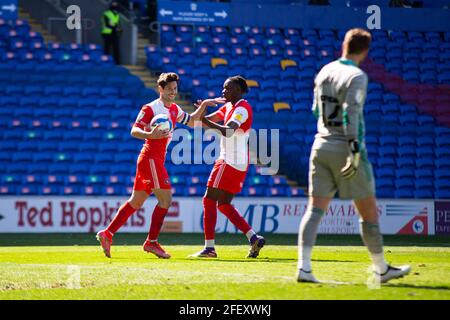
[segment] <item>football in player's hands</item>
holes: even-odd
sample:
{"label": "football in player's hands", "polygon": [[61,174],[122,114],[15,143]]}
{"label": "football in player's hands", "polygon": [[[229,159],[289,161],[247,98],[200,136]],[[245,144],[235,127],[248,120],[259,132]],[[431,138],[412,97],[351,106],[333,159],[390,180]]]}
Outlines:
{"label": "football in player's hands", "polygon": [[170,133],[170,130],[162,128],[160,127],[162,126],[154,126],[150,133],[153,139],[159,139],[167,137]]}
{"label": "football in player's hands", "polygon": [[164,129],[170,132],[173,128],[173,125],[171,121],[167,115],[163,114],[159,114],[154,117],[153,118],[150,123],[150,125],[152,128],[157,127],[161,129]]}

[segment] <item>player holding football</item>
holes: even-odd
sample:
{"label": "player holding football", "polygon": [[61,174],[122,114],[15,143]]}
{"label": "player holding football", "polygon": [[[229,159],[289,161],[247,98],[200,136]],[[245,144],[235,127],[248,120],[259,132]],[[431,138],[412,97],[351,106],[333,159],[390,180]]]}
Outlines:
{"label": "player holding football", "polygon": [[162,114],[168,116],[174,127],[177,122],[193,127],[195,121],[199,121],[208,106],[214,106],[218,103],[222,103],[224,99],[210,100],[204,100],[193,113],[189,115],[173,102],[177,94],[179,76],[175,73],[162,73],[157,81],[160,97],[142,107],[132,128],[131,136],[145,141],[137,161],[136,177],[131,197],[120,207],[112,221],[107,228],[98,232],[97,237],[106,256],[111,257],[110,250],[113,236],[132,214],[136,212],[144,203],[151,193],[155,194],[158,201],[153,212],[148,236],[143,246],[144,251],[152,253],[161,258],[170,258],[169,254],[161,247],[157,240],[165,217],[172,201],[171,186],[168,174],[164,165],[167,147],[172,138],[172,133],[168,129],[163,130],[156,126],[151,128],[150,124],[153,117]]}
{"label": "player holding football", "polygon": [[[217,111],[202,118],[204,125],[219,131],[221,135],[220,148],[220,156],[216,161],[207,183],[207,189],[203,199],[205,244],[204,249],[190,256],[192,257],[207,258],[216,258],[215,243],[215,229],[217,218],[217,208],[241,231],[246,235],[249,241],[250,247],[247,258],[256,258],[265,243],[265,239],[255,233],[251,227],[231,203],[235,195],[241,191],[248,170],[249,158],[248,140],[252,123],[252,108],[248,102],[243,99],[243,95],[248,92],[248,87],[245,79],[239,75],[227,79],[224,84],[222,93],[227,103]],[[223,125],[216,123],[223,121]]]}
{"label": "player holding football", "polygon": [[311,263],[311,252],[316,240],[317,228],[337,190],[342,199],[352,199],[360,216],[360,229],[362,240],[367,247],[373,263],[375,276],[381,283],[404,276],[410,272],[410,266],[392,267],[385,262],[383,251],[383,241],[379,226],[375,192],[375,183],[371,165],[369,161],[364,141],[365,127],[363,117],[363,107],[366,95],[368,79],[366,74],[357,66],[367,57],[371,41],[371,34],[362,29],[351,29],[346,33],[342,48],[342,58],[324,66],[315,78],[313,111],[318,120],[318,129],[310,156],[309,175],[309,204],[299,227],[298,250],[298,267],[297,282],[319,282],[312,274]]}

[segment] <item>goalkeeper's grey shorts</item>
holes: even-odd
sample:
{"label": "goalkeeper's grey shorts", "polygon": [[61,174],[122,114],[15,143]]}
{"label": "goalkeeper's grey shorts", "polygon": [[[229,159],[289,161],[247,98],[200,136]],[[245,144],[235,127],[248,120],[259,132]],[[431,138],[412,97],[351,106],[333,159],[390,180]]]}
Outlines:
{"label": "goalkeeper's grey shorts", "polygon": [[318,197],[326,197],[333,198],[337,191],[340,199],[351,199],[355,200],[367,198],[371,196],[375,196],[375,181],[372,167],[369,161],[365,150],[361,150],[361,157],[358,169],[355,175],[349,179],[342,178],[340,171],[345,166],[348,154],[345,152],[337,152],[326,150],[312,149],[309,162],[309,180],[308,195]]}

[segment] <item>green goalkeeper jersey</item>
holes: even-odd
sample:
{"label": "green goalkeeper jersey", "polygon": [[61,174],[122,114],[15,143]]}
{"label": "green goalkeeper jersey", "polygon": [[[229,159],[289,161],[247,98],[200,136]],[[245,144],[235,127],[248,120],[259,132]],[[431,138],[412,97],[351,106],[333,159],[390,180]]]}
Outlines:
{"label": "green goalkeeper jersey", "polygon": [[364,140],[365,128],[363,114],[363,107],[366,96],[368,79],[366,74],[351,60],[339,59],[324,66],[316,76],[315,81],[313,111],[317,119],[317,132],[313,146],[313,149],[318,149],[341,152],[348,150],[348,141],[354,139],[358,140],[360,147],[365,149]]}

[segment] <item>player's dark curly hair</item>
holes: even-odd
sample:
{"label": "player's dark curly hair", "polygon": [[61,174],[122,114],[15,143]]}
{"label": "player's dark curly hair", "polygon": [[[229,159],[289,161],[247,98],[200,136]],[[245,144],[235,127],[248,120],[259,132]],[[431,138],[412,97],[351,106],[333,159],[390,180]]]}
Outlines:
{"label": "player's dark curly hair", "polygon": [[163,88],[170,82],[177,81],[178,83],[179,79],[179,76],[175,73],[172,72],[168,73],[162,73],[159,77],[157,81],[157,84]]}
{"label": "player's dark curly hair", "polygon": [[243,93],[247,93],[249,89],[245,78],[239,75],[237,75],[229,78],[227,79],[239,85],[240,88]]}

